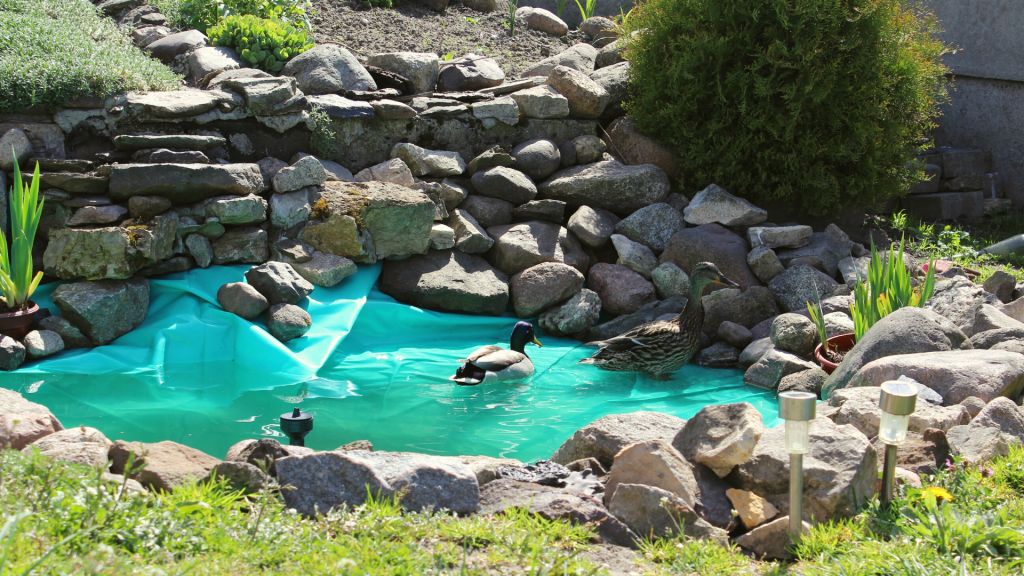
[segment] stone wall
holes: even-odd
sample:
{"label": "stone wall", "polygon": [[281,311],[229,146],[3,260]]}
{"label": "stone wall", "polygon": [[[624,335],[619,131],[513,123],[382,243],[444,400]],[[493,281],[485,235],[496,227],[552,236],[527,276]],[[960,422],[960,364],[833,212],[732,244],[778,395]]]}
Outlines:
{"label": "stone wall", "polygon": [[936,145],[976,148],[992,151],[992,171],[1003,174],[1007,197],[1017,205],[1024,203],[1024,86],[1024,5],[1018,0],[986,0],[982,2],[965,2],[961,0],[930,0],[929,4],[940,20],[944,29],[942,39],[958,48],[957,53],[946,56],[946,63],[953,69],[955,86],[951,104],[944,107],[935,135]]}

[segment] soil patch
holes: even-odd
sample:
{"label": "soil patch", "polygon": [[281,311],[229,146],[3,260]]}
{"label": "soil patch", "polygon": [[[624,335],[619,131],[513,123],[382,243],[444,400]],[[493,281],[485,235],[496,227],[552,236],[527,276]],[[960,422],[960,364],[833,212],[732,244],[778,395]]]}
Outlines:
{"label": "soil patch", "polygon": [[524,68],[588,38],[583,32],[576,30],[561,38],[539,31],[526,29],[521,22],[517,24],[515,37],[509,36],[508,10],[486,13],[477,11],[458,4],[451,5],[443,12],[436,12],[420,5],[402,1],[392,9],[364,8],[361,3],[350,0],[313,0],[315,14],[312,19],[314,39],[318,43],[332,42],[343,45],[359,57],[367,57],[373,54],[398,51],[433,52],[442,57],[451,53],[454,58],[471,52],[495,58],[508,78],[514,78]]}

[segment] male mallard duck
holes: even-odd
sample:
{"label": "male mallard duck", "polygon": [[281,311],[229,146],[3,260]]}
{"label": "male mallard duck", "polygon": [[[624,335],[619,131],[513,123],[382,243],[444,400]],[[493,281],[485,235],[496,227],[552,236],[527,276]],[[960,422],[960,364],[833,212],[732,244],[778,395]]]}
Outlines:
{"label": "male mallard duck", "polygon": [[731,287],[739,287],[736,283],[725,277],[713,263],[703,262],[695,266],[691,275],[689,293],[685,307],[678,316],[670,320],[655,321],[641,325],[619,336],[606,340],[586,343],[591,346],[599,346],[600,350],[590,358],[584,359],[580,363],[594,365],[603,370],[616,371],[632,371],[650,373],[655,379],[667,379],[668,374],[684,366],[700,348],[703,313],[701,298],[705,285],[716,283]]}
{"label": "male mallard duck", "polygon": [[497,346],[490,345],[479,348],[466,359],[458,360],[464,363],[450,380],[460,385],[471,386],[485,383],[520,380],[531,376],[534,372],[533,363],[525,353],[525,346],[529,343],[542,348],[542,344],[537,340],[532,324],[525,322],[518,322],[512,332],[509,351]]}

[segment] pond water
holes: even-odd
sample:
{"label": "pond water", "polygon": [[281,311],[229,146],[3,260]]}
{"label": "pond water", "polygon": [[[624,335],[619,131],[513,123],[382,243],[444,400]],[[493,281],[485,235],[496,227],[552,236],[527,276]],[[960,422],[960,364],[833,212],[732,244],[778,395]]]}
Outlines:
{"label": "pond water", "polygon": [[[708,404],[747,401],[756,406],[770,427],[778,421],[775,394],[742,384],[742,371],[686,366],[670,381],[655,381],[641,374],[604,372],[577,362],[594,351],[574,341],[538,335],[545,347],[527,349],[538,371],[529,381],[460,388],[447,380],[463,357],[485,343],[506,346],[515,319],[436,313],[398,303],[373,288],[381,267],[368,265],[333,289],[318,288],[303,305],[315,320],[308,336],[283,344],[270,337],[260,322],[250,323],[219,308],[215,293],[223,283],[243,281],[247,266],[217,267],[152,279],[150,311],[142,326],[106,347],[68,352],[0,375],[0,384],[50,408],[66,426],[81,424],[97,428],[110,438],[149,442],[171,439],[221,458],[233,443],[250,437],[275,437],[287,443],[278,426],[279,415],[296,406],[315,415],[315,427],[306,445],[324,451],[362,438],[372,441],[376,449],[452,455],[471,454],[511,457],[526,461],[548,457],[575,430],[604,415],[645,410],[659,411],[687,418]],[[56,284],[42,286],[33,299],[57,312],[49,297]]]}

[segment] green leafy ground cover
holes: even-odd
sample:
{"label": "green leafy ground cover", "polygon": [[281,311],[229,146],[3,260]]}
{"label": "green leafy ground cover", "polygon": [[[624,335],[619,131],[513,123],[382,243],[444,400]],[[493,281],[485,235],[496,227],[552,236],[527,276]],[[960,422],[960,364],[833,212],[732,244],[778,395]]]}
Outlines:
{"label": "green leafy ground cover", "polygon": [[70,99],[92,94],[104,96],[126,91],[175,90],[180,84],[180,78],[161,63],[145,54],[133,45],[130,38],[108,18],[104,18],[89,0],[0,0],[0,112],[19,111],[35,106],[57,107]]}
{"label": "green leafy ground cover", "polygon": [[898,241],[900,233],[906,236],[907,252],[925,260],[931,257],[950,260],[959,266],[973,268],[982,273],[974,280],[980,284],[997,270],[1004,270],[1017,278],[1018,282],[1024,282],[1024,254],[1015,254],[1005,257],[978,253],[985,248],[1013,236],[1024,234],[1024,212],[1013,210],[987,218],[983,224],[965,225],[924,222],[901,211],[888,217],[878,219],[878,223],[884,227],[893,229],[897,232],[894,239]]}
{"label": "green leafy ground cover", "polygon": [[[372,501],[357,509],[337,511],[317,520],[306,520],[288,511],[274,491],[244,497],[224,484],[191,485],[167,495],[118,497],[119,485],[102,481],[95,470],[5,450],[0,454],[0,574],[460,574],[524,574],[539,575],[600,574],[605,571],[587,558],[593,528],[540,519],[521,510],[502,516],[453,517],[445,514],[406,514],[392,501]],[[853,519],[818,525],[796,550],[796,561],[788,563],[759,562],[736,550],[682,538],[644,543],[636,569],[638,573],[721,575],[750,574],[862,575],[1021,574],[1024,555],[1024,448],[1014,446],[1009,456],[985,468],[960,464],[938,476],[924,478],[929,490],[899,490],[896,506],[888,513],[874,506]]]}

